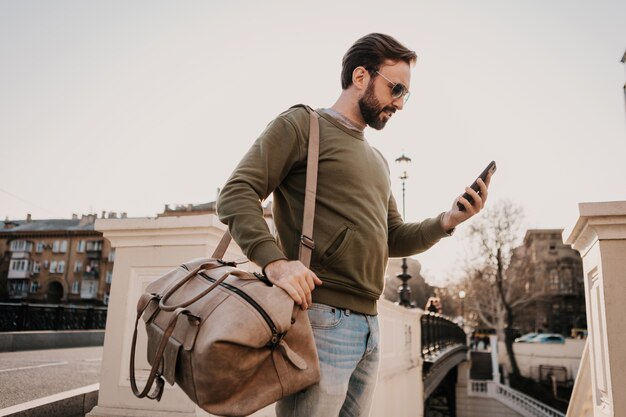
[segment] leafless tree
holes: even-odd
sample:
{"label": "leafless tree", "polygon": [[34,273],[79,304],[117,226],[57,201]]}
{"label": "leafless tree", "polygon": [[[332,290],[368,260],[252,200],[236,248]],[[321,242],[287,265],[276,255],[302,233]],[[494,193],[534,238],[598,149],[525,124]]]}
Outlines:
{"label": "leafless tree", "polygon": [[469,224],[465,237],[468,242],[468,258],[465,270],[464,284],[467,289],[467,308],[478,315],[480,321],[496,330],[499,340],[504,340],[513,374],[519,377],[519,369],[513,353],[514,332],[513,325],[516,310],[529,302],[533,297],[523,292],[523,277],[509,276],[506,272],[511,262],[512,256],[522,239],[523,208],[507,200],[501,200],[487,208]]}

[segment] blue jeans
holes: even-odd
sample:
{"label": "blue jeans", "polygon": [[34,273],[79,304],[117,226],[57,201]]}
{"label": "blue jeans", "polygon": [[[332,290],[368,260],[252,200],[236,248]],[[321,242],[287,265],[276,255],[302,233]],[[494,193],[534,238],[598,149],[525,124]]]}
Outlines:
{"label": "blue jeans", "polygon": [[276,417],[368,417],[378,372],[379,356],[379,329],[377,316],[370,316],[315,303],[308,310],[319,358],[322,378],[319,383],[279,401],[276,406]]}

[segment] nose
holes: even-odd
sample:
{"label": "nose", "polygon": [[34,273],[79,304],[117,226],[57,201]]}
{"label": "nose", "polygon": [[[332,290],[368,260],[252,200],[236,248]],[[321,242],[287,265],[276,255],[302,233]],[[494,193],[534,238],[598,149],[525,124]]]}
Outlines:
{"label": "nose", "polygon": [[397,109],[395,110],[402,110],[404,106],[404,96],[402,96],[398,98],[393,100],[392,103],[393,107]]}

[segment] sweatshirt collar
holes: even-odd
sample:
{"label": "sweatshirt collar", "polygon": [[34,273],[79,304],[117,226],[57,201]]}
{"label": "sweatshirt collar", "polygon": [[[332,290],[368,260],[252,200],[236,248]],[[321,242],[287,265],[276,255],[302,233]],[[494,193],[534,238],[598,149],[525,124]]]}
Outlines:
{"label": "sweatshirt collar", "polygon": [[364,135],[363,131],[355,130],[347,126],[338,118],[334,116],[334,111],[330,109],[317,109],[318,112],[323,118],[331,123],[338,128],[350,135],[360,140],[364,140]]}

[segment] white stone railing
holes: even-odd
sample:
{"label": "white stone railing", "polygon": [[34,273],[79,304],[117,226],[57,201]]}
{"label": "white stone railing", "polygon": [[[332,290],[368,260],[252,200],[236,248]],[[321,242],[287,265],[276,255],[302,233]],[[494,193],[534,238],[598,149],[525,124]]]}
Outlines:
{"label": "white stone railing", "polygon": [[593,403],[591,383],[591,374],[589,350],[589,340],[587,340],[584,348],[578,373],[576,377],[566,416],[569,417],[593,417]]}
{"label": "white stone railing", "polygon": [[[116,249],[116,253],[105,338],[98,404],[87,416],[94,417],[205,417],[210,415],[192,403],[178,387],[166,385],[161,402],[135,398],[130,389],[129,374],[129,357],[137,300],[148,284],[180,263],[193,258],[210,256],[222,235],[225,228],[213,214],[200,216],[166,217],[151,219],[114,219],[98,220],[96,226]],[[379,303],[379,318],[381,333],[381,361],[378,383],[374,394],[372,416],[423,417],[423,393],[420,320],[423,310],[400,307],[382,299]],[[146,351],[146,337],[144,329],[140,325],[137,343],[137,379],[142,387],[150,367],[142,353]],[[241,250],[232,243],[224,259],[242,258]],[[254,417],[275,417],[273,405],[254,413]],[[243,268],[254,268],[254,264],[248,263]]]}
{"label": "white stone railing", "polygon": [[565,417],[565,414],[538,401],[520,392],[496,382],[492,381],[482,381],[470,380],[468,386],[468,396],[491,398],[495,399],[513,410],[526,417]]}

